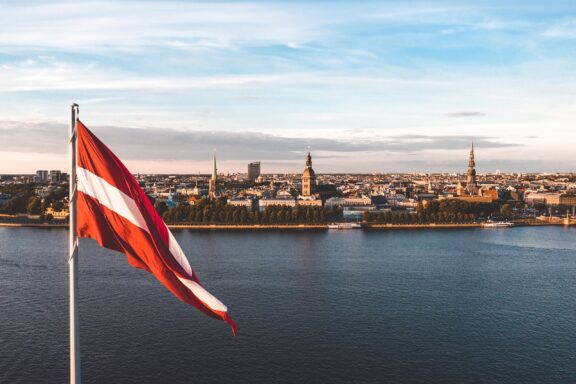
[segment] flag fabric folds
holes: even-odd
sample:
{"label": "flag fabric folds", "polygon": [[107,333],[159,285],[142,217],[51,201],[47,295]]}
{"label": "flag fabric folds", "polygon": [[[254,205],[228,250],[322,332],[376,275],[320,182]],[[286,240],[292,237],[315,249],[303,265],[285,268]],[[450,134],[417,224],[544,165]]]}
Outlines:
{"label": "flag fabric folds", "polygon": [[237,328],[235,322],[229,317],[227,307],[202,286],[181,248],[133,176],[117,157],[88,129],[78,120],[77,142],[78,150],[77,170],[78,208],[78,236],[94,239],[102,246],[125,254],[132,266],[145,270],[152,274],[181,301],[192,305],[208,316],[222,320],[230,325],[235,335]]}

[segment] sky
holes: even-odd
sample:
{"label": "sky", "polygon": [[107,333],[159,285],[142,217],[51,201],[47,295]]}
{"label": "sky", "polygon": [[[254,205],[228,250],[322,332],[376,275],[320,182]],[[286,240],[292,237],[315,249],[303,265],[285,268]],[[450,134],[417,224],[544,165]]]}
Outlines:
{"label": "sky", "polygon": [[0,1],[0,173],[32,173],[39,169],[66,169],[69,107],[73,101],[80,105],[80,119],[116,153],[134,173],[209,173],[212,155],[216,150],[220,172],[245,172],[249,161],[261,161],[264,173],[301,173],[310,146],[316,172],[466,172],[470,141],[474,139],[478,172],[576,172],[576,124],[576,1],[276,1],[258,2],[86,1]]}

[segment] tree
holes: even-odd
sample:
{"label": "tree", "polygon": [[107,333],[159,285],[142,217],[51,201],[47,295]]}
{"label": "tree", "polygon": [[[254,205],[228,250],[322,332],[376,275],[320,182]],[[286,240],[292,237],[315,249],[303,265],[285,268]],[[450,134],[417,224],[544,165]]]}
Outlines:
{"label": "tree", "polygon": [[41,212],[42,203],[41,203],[40,199],[36,198],[37,197],[33,197],[29,199],[29,202],[27,208],[27,212],[30,214],[40,214]]}
{"label": "tree", "polygon": [[369,211],[364,211],[362,215],[362,221],[365,222],[370,222],[371,216]]}
{"label": "tree", "polygon": [[420,213],[424,212],[425,210],[423,203],[421,202],[422,201],[418,202],[416,209],[417,212]]}
{"label": "tree", "polygon": [[7,213],[12,214],[25,212],[27,207],[27,203],[28,199],[23,197],[13,197],[3,206],[3,210]]}
{"label": "tree", "polygon": [[157,201],[154,205],[155,208],[159,215],[162,217],[163,214],[168,211],[168,207],[166,203],[163,201]]}
{"label": "tree", "polygon": [[271,211],[269,217],[269,222],[271,225],[275,225],[278,224],[278,220],[276,211],[274,210]]}
{"label": "tree", "polygon": [[59,212],[57,211],[62,211],[63,207],[63,203],[61,201],[57,201],[52,204],[54,211]]}
{"label": "tree", "polygon": [[247,222],[248,220],[248,213],[246,207],[242,207],[241,211],[240,212],[240,222],[243,224]]}
{"label": "tree", "polygon": [[277,223],[280,224],[285,224],[285,212],[283,208],[282,208],[278,211],[277,216]]}
{"label": "tree", "polygon": [[512,210],[512,206],[509,204],[503,204],[500,210],[501,215],[506,218],[510,218],[511,217],[513,212]]}

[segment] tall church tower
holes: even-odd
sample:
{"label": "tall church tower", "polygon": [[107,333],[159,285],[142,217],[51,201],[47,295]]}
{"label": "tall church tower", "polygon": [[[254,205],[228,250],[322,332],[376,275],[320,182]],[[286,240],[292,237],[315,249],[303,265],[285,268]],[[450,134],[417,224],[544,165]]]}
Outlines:
{"label": "tall church tower", "polygon": [[469,195],[477,195],[481,194],[481,190],[478,185],[476,178],[475,162],[474,155],[474,145],[472,141],[470,152],[468,168],[465,188],[460,187],[459,195],[463,195],[465,193]]}
{"label": "tall church tower", "polygon": [[307,197],[311,196],[315,193],[316,189],[316,178],[314,170],[312,168],[312,161],[311,156],[309,151],[308,153],[306,163],[306,167],[303,173],[302,178],[302,196]]}
{"label": "tall church tower", "polygon": [[213,169],[212,176],[209,182],[209,197],[211,200],[216,198],[218,197],[217,190],[217,172],[216,159],[216,155],[214,155],[213,162]]}
{"label": "tall church tower", "polygon": [[472,141],[469,157],[469,161],[467,174],[467,178],[466,180],[467,186],[472,186],[477,187],[476,174],[475,166],[474,153],[474,145]]}

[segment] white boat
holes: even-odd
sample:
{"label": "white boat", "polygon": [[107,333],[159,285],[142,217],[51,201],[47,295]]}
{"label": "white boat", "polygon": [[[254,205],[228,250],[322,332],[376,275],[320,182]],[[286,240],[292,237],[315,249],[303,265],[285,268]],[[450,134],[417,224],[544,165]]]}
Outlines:
{"label": "white boat", "polygon": [[329,224],[328,227],[330,229],[357,229],[361,228],[361,225],[357,223],[331,223],[333,224]]}
{"label": "white boat", "polygon": [[507,227],[511,227],[514,226],[514,223],[510,222],[498,222],[488,221],[486,222],[481,224],[482,227],[493,228]]}

